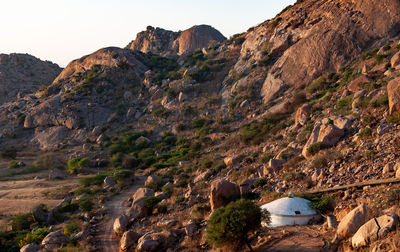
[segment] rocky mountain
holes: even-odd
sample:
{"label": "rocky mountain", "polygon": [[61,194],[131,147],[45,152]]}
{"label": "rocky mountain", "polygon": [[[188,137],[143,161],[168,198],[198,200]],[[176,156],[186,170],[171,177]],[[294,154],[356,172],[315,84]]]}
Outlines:
{"label": "rocky mountain", "polygon": [[[186,31],[176,33],[150,27],[126,48],[105,48],[71,62],[47,88],[0,105],[0,149],[3,156],[10,155],[10,145],[21,155],[25,149],[57,153],[65,158],[71,178],[80,173],[94,174],[81,180],[82,187],[72,192],[95,205],[96,209],[81,211],[78,225],[89,239],[73,235],[81,242],[100,249],[105,242],[102,234],[122,236],[119,247],[125,251],[144,250],[203,251],[212,250],[212,241],[206,237],[210,214],[216,209],[224,206],[233,198],[242,197],[260,205],[293,192],[312,201],[312,206],[326,215],[335,214],[341,225],[336,230],[332,222],[315,226],[274,229],[263,228],[251,233],[247,243],[261,251],[281,250],[286,239],[293,239],[300,250],[308,251],[311,245],[315,251],[349,251],[367,247],[380,251],[395,251],[400,248],[398,233],[394,232],[400,211],[400,191],[397,185],[400,180],[400,2],[396,0],[353,1],[349,0],[302,0],[284,10],[274,18],[226,40],[220,37],[219,42],[208,43],[219,35],[209,27],[197,26]],[[373,224],[387,222],[382,233]],[[72,201],[81,209],[82,199]],[[54,246],[45,239],[41,246]],[[378,231],[380,240],[372,239]],[[133,173],[136,181],[132,188]],[[123,192],[115,197],[114,191]]]}
{"label": "rocky mountain", "polygon": [[169,31],[159,28],[148,26],[146,31],[138,33],[136,39],[129,44],[126,48],[133,50],[137,50],[146,53],[150,52],[164,56],[183,55],[192,52],[197,49],[201,49],[208,46],[211,41],[221,42],[226,39],[219,31],[208,25],[200,25],[198,26],[194,26],[186,30],[177,32]]}
{"label": "rocky mountain", "polygon": [[0,104],[16,99],[18,94],[21,97],[26,94],[31,93],[42,87],[48,86],[61,71],[62,69],[57,65],[47,61],[42,61],[39,59],[27,54],[12,54],[8,55],[4,54],[0,54]]}

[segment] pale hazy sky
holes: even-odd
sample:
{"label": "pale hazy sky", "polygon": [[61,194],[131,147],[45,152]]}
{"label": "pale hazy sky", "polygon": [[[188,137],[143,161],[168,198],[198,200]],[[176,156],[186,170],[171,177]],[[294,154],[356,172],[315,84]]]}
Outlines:
{"label": "pale hazy sky", "polygon": [[155,0],[14,0],[0,0],[0,53],[28,53],[45,60],[49,60],[63,66],[72,60],[104,47],[111,46],[123,47],[136,37],[137,33],[143,30],[149,25],[175,31],[187,29],[196,24],[209,24],[222,32],[226,37],[245,31],[249,28],[273,17],[289,4],[293,4],[295,0]]}

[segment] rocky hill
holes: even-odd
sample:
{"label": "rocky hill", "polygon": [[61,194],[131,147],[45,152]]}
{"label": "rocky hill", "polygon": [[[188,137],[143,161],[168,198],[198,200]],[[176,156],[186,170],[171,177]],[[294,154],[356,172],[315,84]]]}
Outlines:
{"label": "rocky hill", "polygon": [[[81,241],[75,246],[113,247],[109,249],[157,251],[171,249],[175,251],[207,251],[213,248],[206,234],[210,214],[233,198],[242,197],[260,205],[293,192],[312,201],[312,205],[324,214],[335,214],[340,223],[337,230],[320,223],[307,229],[298,228],[277,230],[262,229],[250,234],[249,244],[261,251],[281,250],[286,239],[297,239],[301,250],[328,251],[355,250],[368,247],[381,251],[394,251],[400,247],[394,223],[398,221],[400,194],[397,184],[400,180],[400,68],[400,4],[398,0],[370,1],[330,0],[303,0],[285,9],[276,17],[231,38],[215,43],[208,42],[218,34],[207,36],[200,25],[178,34],[150,27],[126,48],[105,48],[71,62],[47,88],[0,106],[0,135],[2,156],[17,152],[17,161],[26,149],[36,148],[40,151],[51,151],[61,156],[70,173],[59,171],[67,179],[85,172],[88,176],[81,179],[82,188],[71,190],[78,198],[69,200],[66,216],[76,216],[71,220],[59,220],[59,227],[79,223],[73,239]],[[384,230],[376,241],[374,221],[379,221]],[[95,206],[92,210],[82,210],[82,198]],[[131,192],[135,188],[133,196],[123,194],[115,198],[114,191]],[[123,207],[109,198],[119,200],[126,196]],[[42,247],[54,246],[45,238]],[[163,57],[181,54],[185,57]],[[310,240],[317,240],[315,244],[306,244]],[[114,233],[122,239],[115,241]],[[65,238],[61,233],[50,233]],[[71,210],[77,204],[80,210]],[[42,225],[49,226],[47,218]],[[136,176],[134,187],[131,179]]]}
{"label": "rocky hill", "polygon": [[207,25],[201,25],[197,26],[194,26],[186,30],[177,32],[169,31],[159,28],[148,26],[146,31],[138,33],[136,39],[129,44],[126,48],[133,50],[137,50],[146,53],[150,52],[164,56],[183,55],[192,52],[197,49],[201,49],[209,46],[210,41],[223,42],[226,38],[221,33],[212,27]]}
{"label": "rocky hill", "polygon": [[42,61],[39,59],[27,54],[12,54],[8,55],[4,54],[0,54],[0,104],[16,99],[18,94],[21,97],[26,94],[31,93],[42,87],[48,86],[61,71],[62,69],[57,65],[47,61]]}

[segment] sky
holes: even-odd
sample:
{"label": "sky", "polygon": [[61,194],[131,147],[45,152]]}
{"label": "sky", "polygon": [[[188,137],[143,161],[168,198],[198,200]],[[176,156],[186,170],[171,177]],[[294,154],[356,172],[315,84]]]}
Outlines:
{"label": "sky", "polygon": [[145,29],[149,25],[175,31],[184,30],[194,25],[205,24],[211,25],[228,37],[234,34],[244,32],[249,28],[273,17],[289,4],[293,4],[296,0],[173,0],[37,0],[0,0],[0,53],[29,53],[43,60],[49,60],[64,67],[72,60],[91,53],[101,48],[111,46],[125,47],[129,42],[135,39],[137,33]]}

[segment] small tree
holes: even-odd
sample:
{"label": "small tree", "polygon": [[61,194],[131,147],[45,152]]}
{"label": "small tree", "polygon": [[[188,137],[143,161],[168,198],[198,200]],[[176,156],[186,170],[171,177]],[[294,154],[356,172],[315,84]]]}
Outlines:
{"label": "small tree", "polygon": [[222,207],[216,210],[209,220],[207,230],[207,239],[213,246],[218,247],[226,246],[238,251],[246,244],[251,251],[253,251],[248,237],[250,232],[257,230],[261,227],[261,221],[264,220],[268,223],[269,217],[269,213],[263,211],[254,203],[251,201],[242,199],[236,202],[232,202],[225,207]]}

